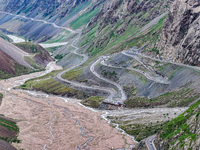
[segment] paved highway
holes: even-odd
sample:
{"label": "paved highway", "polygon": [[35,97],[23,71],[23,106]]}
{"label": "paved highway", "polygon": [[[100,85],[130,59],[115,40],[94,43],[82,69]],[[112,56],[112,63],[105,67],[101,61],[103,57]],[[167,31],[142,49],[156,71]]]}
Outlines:
{"label": "paved highway", "polygon": [[154,142],[156,135],[155,135],[148,137],[145,142],[147,146],[148,149],[151,150],[157,150],[155,146]]}

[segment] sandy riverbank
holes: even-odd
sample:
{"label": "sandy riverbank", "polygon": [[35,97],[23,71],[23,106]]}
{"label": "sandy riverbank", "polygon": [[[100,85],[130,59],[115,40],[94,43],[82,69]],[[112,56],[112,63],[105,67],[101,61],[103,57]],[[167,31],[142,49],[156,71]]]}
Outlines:
{"label": "sandy riverbank", "polygon": [[[133,142],[130,137],[122,134],[112,127],[104,120],[101,117],[102,112],[94,112],[81,106],[77,104],[78,100],[70,99],[70,102],[66,102],[61,98],[54,96],[47,96],[42,93],[38,94],[28,94],[27,91],[22,91],[11,89],[14,85],[27,78],[32,78],[37,76],[42,73],[33,73],[33,74],[12,78],[8,80],[4,81],[5,80],[0,81],[1,88],[0,92],[4,94],[3,102],[0,108],[0,113],[6,116],[17,120],[17,123],[20,129],[19,138],[21,141],[21,143],[13,145],[18,149],[33,150],[37,149],[68,150],[79,149],[104,150],[123,148],[127,148],[131,145],[133,145]],[[54,66],[49,67],[56,69],[55,63]]]}

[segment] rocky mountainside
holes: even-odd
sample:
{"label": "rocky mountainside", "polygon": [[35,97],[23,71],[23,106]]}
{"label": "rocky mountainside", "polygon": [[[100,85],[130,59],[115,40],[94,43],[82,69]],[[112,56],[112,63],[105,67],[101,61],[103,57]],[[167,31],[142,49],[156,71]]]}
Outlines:
{"label": "rocky mountainside", "polygon": [[[162,0],[143,0],[139,1],[135,0],[111,0],[105,2],[100,11],[96,16],[92,18],[83,34],[82,45],[88,44],[88,42],[90,46],[87,50],[91,55],[95,55],[101,51],[106,51],[118,44],[128,39],[137,35],[141,31],[142,27],[147,24],[155,18],[163,14],[168,11],[168,8],[172,0],[160,1]],[[127,46],[133,46],[128,44],[127,44]],[[133,40],[130,41],[133,42]]]}
{"label": "rocky mountainside", "polygon": [[[53,43],[67,42],[68,44],[61,46],[51,47],[50,50],[58,61],[58,64],[68,69],[60,73],[56,71],[42,77],[29,80],[21,87],[25,89],[34,90],[40,90],[49,94],[53,94],[76,98],[85,99],[83,104],[94,107],[99,107],[102,100],[108,100],[112,104],[118,101],[123,104],[128,108],[181,107],[187,107],[198,100],[200,95],[200,72],[194,67],[188,67],[181,65],[152,58],[142,53],[140,47],[147,46],[144,51],[148,53],[153,53],[159,57],[192,65],[199,65],[200,59],[199,53],[200,43],[199,31],[200,17],[199,0],[98,0],[45,0],[41,1],[37,0],[0,0],[0,28],[7,33],[23,36],[27,39],[40,43],[40,42]],[[121,127],[128,133],[137,137],[137,141],[143,139],[150,135],[154,134],[161,129],[157,139],[157,146],[162,149],[194,149],[199,148],[199,101],[183,114],[167,123],[163,121],[155,120],[142,125],[134,124],[141,127],[141,131],[144,127],[143,133],[134,129],[133,123],[126,120],[125,124],[121,121]],[[36,69],[39,65],[43,67],[52,60],[48,52],[43,49],[39,46],[28,42],[16,44],[23,51],[27,63]],[[2,70],[10,74],[16,75],[15,62],[7,56],[8,49],[3,49],[0,43],[0,48],[3,52],[0,51],[0,62],[4,62]],[[171,120],[170,116],[163,114],[166,122]],[[77,38],[82,28],[82,36]],[[11,64],[8,68],[4,66]],[[104,109],[111,109],[105,106]],[[70,29],[76,30],[75,32]]]}
{"label": "rocky mountainside", "polygon": [[[17,14],[24,13],[28,16],[30,17],[30,16],[34,18],[35,17],[39,15],[43,17],[47,17],[48,16],[50,18],[54,16],[54,18],[59,19],[65,17],[67,13],[68,14],[78,5],[84,5],[84,3],[89,1],[91,0],[42,0],[44,1],[36,0],[32,1],[24,0],[9,0],[7,4],[3,9],[7,11],[8,12],[15,13]],[[2,3],[5,3],[5,1],[2,1]]]}
{"label": "rocky mountainside", "polygon": [[199,150],[200,148],[200,115],[199,117],[200,111],[200,101],[197,102],[197,103],[192,106],[184,113],[180,115],[176,118],[172,120],[163,127],[163,128],[157,137],[156,144],[158,148],[159,149],[163,150],[168,149],[174,149],[193,150]]}
{"label": "rocky mountainside", "polygon": [[158,45],[158,49],[160,50],[160,55],[165,59],[169,59],[178,62],[180,62],[191,65],[195,65],[199,66],[200,64],[200,1],[198,0],[175,0],[171,6],[169,13],[164,25],[162,35]]}
{"label": "rocky mountainside", "polygon": [[50,55],[45,49],[38,45],[30,42],[19,43],[13,44],[9,42],[10,39],[5,35],[1,32],[1,37],[5,38],[4,39],[0,38],[0,79],[5,79],[16,76],[32,72],[38,70],[40,70],[46,66],[49,62],[53,60]]}
{"label": "rocky mountainside", "polygon": [[17,62],[21,65],[28,67],[32,68],[31,67],[25,60],[24,61],[24,57],[28,55],[29,54],[25,52],[19,48],[5,40],[1,38],[0,39],[0,47],[1,51],[2,51],[8,55]]}
{"label": "rocky mountainside", "polygon": [[[1,0],[0,3],[0,28],[4,30],[4,32],[13,33],[20,35],[22,35],[27,38],[36,41],[36,40],[40,41],[44,41],[49,39],[61,32],[62,28],[57,28],[59,27],[55,25],[66,27],[71,22],[78,17],[78,15],[82,13],[92,2],[92,0],[49,0],[42,1],[38,0],[31,1],[23,0],[10,0],[12,1]],[[49,23],[45,23],[40,20],[45,20],[49,22]],[[8,12],[15,15],[8,14],[4,14]],[[37,20],[31,20],[31,18],[35,18]],[[28,18],[23,18],[22,16],[26,16]],[[55,23],[54,25],[50,23]],[[18,17],[15,16],[18,15]]]}

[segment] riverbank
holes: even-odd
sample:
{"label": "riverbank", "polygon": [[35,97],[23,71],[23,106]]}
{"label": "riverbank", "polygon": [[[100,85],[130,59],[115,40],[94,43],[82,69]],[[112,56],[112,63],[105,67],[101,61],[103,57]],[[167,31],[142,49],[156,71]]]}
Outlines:
{"label": "riverbank", "polygon": [[[21,76],[9,79],[5,81],[0,81],[1,88],[0,92],[4,94],[4,98],[2,104],[0,108],[0,112],[6,116],[11,117],[17,121],[17,125],[19,126],[20,132],[18,137],[21,143],[13,145],[18,149],[78,149],[82,149],[86,148],[98,150],[104,150],[110,149],[129,148],[129,146],[134,144],[130,137],[119,132],[114,128],[109,125],[106,121],[101,118],[102,113],[97,111],[97,112],[92,111],[83,107],[78,104],[79,100],[73,99],[64,99],[60,97],[48,95],[39,92],[25,91],[20,91],[16,89],[12,89],[12,87],[22,83],[27,79],[34,78],[45,73],[43,72]],[[47,72],[51,70],[56,70],[61,68],[51,63]],[[66,102],[69,100],[71,102]]]}

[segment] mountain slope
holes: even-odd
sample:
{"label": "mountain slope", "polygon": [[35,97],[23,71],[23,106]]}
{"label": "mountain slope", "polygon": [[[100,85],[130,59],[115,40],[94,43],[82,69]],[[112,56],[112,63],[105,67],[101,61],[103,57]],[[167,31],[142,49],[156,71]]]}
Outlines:
{"label": "mountain slope", "polygon": [[23,74],[28,73],[32,70],[31,69],[26,67],[19,64],[13,59],[8,55],[2,51],[1,50],[0,48],[0,65],[1,63],[0,68],[0,79],[6,79],[10,77],[13,77],[14,76]]}
{"label": "mountain slope", "polygon": [[[83,37],[81,42],[81,46],[89,45],[89,48],[87,50],[88,54],[93,56],[99,53],[105,53],[105,51],[110,52],[111,48],[139,34],[143,27],[155,18],[167,12],[169,4],[171,3],[171,0],[164,1],[158,0],[151,0],[153,1],[145,0],[140,1],[132,0],[112,0],[110,1],[106,1],[103,5],[101,10],[96,16],[92,18],[87,27],[83,32]],[[116,51],[116,47],[112,49],[112,52]],[[134,39],[128,41],[134,42]],[[119,49],[123,51],[123,48]],[[129,46],[131,45],[125,44]]]}
{"label": "mountain slope", "polygon": [[[20,35],[22,35],[29,39],[40,41],[45,41],[49,39],[58,34],[58,33],[63,31],[63,28],[56,28],[59,26],[66,27],[71,22],[84,12],[84,10],[88,8],[92,2],[92,0],[66,0],[68,1],[60,0],[55,0],[43,1],[37,0],[33,1],[13,0],[9,1],[0,1],[0,5],[2,5],[0,14],[0,27],[7,31],[7,32],[11,32]],[[44,23],[42,20],[48,21],[50,23]],[[15,14],[14,15],[8,14],[5,13],[8,12]],[[24,16],[28,17],[26,18],[22,17]],[[34,18],[36,20],[34,20],[30,18]],[[12,25],[15,24],[15,26]],[[56,24],[51,24],[54,23]]]}
{"label": "mountain slope", "polygon": [[197,103],[192,106],[184,113],[180,115],[176,118],[167,123],[162,129],[157,138],[156,144],[159,150],[160,149],[164,150],[167,149],[175,149],[192,150],[196,150],[200,149],[200,115],[199,117],[200,111],[200,101],[197,102]]}
{"label": "mountain slope", "polygon": [[200,21],[200,1],[198,0],[175,0],[170,9],[170,11],[166,20],[165,23],[161,37],[157,47],[160,51],[161,56],[165,59],[169,59],[178,62],[180,62],[191,65],[195,65],[199,66],[200,64],[200,32],[200,25],[199,27]]}
{"label": "mountain slope", "polygon": [[32,68],[31,67],[24,59],[25,56],[28,56],[28,54],[20,49],[14,45],[8,42],[1,38],[0,39],[0,47],[1,51],[2,51],[8,55],[17,62],[21,65],[28,67]]}
{"label": "mountain slope", "polygon": [[24,42],[20,43],[15,43],[15,45],[21,49],[26,52],[35,55],[32,58],[36,63],[37,64],[42,67],[45,67],[50,61],[54,61],[53,60],[50,55],[48,51],[47,51],[42,47],[40,45],[29,42]]}

